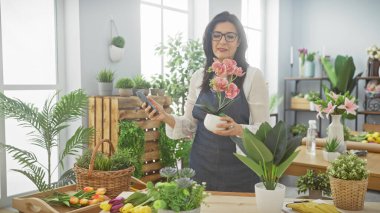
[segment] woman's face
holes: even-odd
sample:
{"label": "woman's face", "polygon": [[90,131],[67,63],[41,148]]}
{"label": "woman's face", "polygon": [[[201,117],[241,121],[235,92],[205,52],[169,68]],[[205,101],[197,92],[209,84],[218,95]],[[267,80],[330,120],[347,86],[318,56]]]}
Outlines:
{"label": "woman's face", "polygon": [[235,27],[232,23],[228,22],[221,22],[216,25],[212,33],[212,46],[213,52],[217,59],[221,60],[226,59],[233,59],[237,49],[240,43],[238,36],[237,31]]}

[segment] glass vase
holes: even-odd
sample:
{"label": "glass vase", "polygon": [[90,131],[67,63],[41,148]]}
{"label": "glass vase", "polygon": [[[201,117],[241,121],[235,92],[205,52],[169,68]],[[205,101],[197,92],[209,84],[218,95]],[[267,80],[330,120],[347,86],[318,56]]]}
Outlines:
{"label": "glass vase", "polygon": [[343,126],[341,122],[341,116],[343,115],[331,115],[332,120],[328,127],[328,135],[327,140],[330,141],[335,138],[337,139],[340,144],[337,150],[337,152],[341,153],[345,153],[346,151],[346,144],[344,140],[344,131]]}

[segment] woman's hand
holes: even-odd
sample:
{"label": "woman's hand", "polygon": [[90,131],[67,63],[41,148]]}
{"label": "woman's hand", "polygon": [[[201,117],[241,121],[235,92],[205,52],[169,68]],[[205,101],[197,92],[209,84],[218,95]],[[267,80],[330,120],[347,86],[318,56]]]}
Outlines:
{"label": "woman's hand", "polygon": [[227,116],[223,116],[220,120],[222,121],[226,121],[226,123],[224,123],[224,122],[217,125],[217,127],[222,128],[224,128],[224,130],[219,130],[213,131],[213,133],[218,135],[225,136],[237,136],[242,137],[243,135],[243,129],[241,125],[236,123],[233,119]]}
{"label": "woman's hand", "polygon": [[148,99],[153,105],[156,109],[157,110],[153,110],[151,109],[153,108],[145,103],[144,102],[141,106],[144,110],[146,114],[147,114],[149,119],[153,120],[162,121],[166,123],[172,128],[174,128],[175,124],[175,120],[174,120],[173,116],[172,116],[166,112],[162,105],[161,105],[155,101],[150,97],[147,97]]}

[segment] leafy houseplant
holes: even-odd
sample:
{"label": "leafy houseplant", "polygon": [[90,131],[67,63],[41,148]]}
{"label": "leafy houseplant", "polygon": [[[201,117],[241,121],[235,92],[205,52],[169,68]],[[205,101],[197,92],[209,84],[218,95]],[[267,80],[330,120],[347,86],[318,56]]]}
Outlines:
{"label": "leafy houseplant", "polygon": [[124,53],[125,39],[121,36],[116,36],[112,38],[110,48],[109,46],[110,57],[111,61],[116,62],[121,60]]}
{"label": "leafy houseplant", "polygon": [[323,156],[324,160],[331,162],[335,160],[340,154],[338,151],[340,144],[339,140],[337,138],[327,139],[323,152]]}
{"label": "leafy houseplant", "polygon": [[[12,118],[18,120],[23,127],[32,128],[29,134],[32,144],[41,148],[46,152],[47,158],[47,162],[42,162],[34,152],[22,149],[11,145],[2,145],[2,148],[6,149],[9,154],[18,162],[22,169],[11,169],[22,174],[32,181],[39,191],[51,189],[63,184],[65,181],[65,177],[68,173],[63,174],[58,183],[52,183],[52,174],[57,170],[60,165],[63,170],[63,163],[66,157],[71,155],[75,155],[82,149],[84,144],[88,144],[94,129],[79,127],[74,134],[64,143],[64,149],[57,156],[53,153],[53,149],[59,145],[58,136],[62,131],[69,126],[69,122],[73,121],[79,118],[84,114],[87,104],[87,95],[81,90],[76,90],[63,96],[55,103],[56,95],[52,96],[51,98],[47,99],[41,111],[32,104],[25,103],[20,100],[8,98],[2,93],[0,93],[0,114],[8,118]],[[52,165],[51,158],[58,158],[58,165]]]}
{"label": "leafy houseplant", "polygon": [[136,91],[142,89],[144,90],[144,94],[147,95],[149,94],[149,90],[150,86],[151,86],[149,82],[145,80],[145,79],[142,75],[138,75],[134,77],[133,80],[135,83],[135,85],[134,90],[135,88],[134,94],[135,92]]}
{"label": "leafy houseplant", "polygon": [[368,175],[369,173],[366,167],[367,166],[367,162],[355,155],[351,154],[345,154],[340,156],[334,161],[330,165],[327,170],[330,180],[332,195],[334,201],[334,205],[339,208],[343,209],[352,210],[359,210],[363,209],[364,205],[365,196],[367,188],[368,182]]}
{"label": "leafy houseplant", "polygon": [[119,48],[124,48],[125,42],[124,38],[121,36],[115,36],[117,37],[113,37],[111,43],[113,45]]}
{"label": "leafy houseplant", "polygon": [[136,85],[135,84],[133,80],[127,77],[119,79],[116,83],[116,88],[120,89],[119,90],[119,95],[122,96],[132,96],[133,94],[132,88]]}
{"label": "leafy houseplant", "polygon": [[102,69],[102,70],[98,72],[97,77],[98,83],[98,87],[99,95],[106,96],[112,95],[113,85],[114,76],[115,72],[109,69]]}
{"label": "leafy houseplant", "polygon": [[185,107],[185,101],[186,97],[187,97],[190,79],[194,72],[203,68],[205,62],[205,58],[202,43],[197,40],[189,40],[184,42],[181,34],[178,34],[173,37],[169,36],[168,40],[164,43],[160,44],[156,49],[156,53],[167,58],[167,62],[166,66],[170,71],[165,76],[168,81],[166,91],[169,96],[173,98],[175,112],[179,115],[183,115]]}
{"label": "leafy houseplant", "polygon": [[292,126],[291,125],[290,131],[293,137],[298,136],[305,137],[307,133],[307,126],[304,124],[296,124]]}
{"label": "leafy houseplant", "polygon": [[156,75],[152,77],[153,84],[152,85],[151,93],[152,95],[156,95],[163,96],[165,94],[165,90],[168,84],[168,83],[167,79],[166,81],[164,75],[159,74],[161,75]]}
{"label": "leafy houseplant", "polygon": [[[322,196],[322,191],[325,195],[329,196],[331,193],[330,185],[328,175],[325,173],[316,173],[315,171],[311,170],[308,169],[305,175],[302,176],[298,178],[297,182],[297,186],[298,190],[297,189],[298,194],[303,193],[305,193],[308,189],[309,193],[309,198],[314,199],[321,198]],[[317,194],[314,194],[313,191],[317,191]]]}
{"label": "leafy houseplant", "polygon": [[285,186],[278,184],[279,179],[300,151],[295,149],[300,145],[301,138],[297,137],[290,139],[287,138],[286,130],[284,122],[280,121],[273,128],[266,122],[260,125],[260,126],[256,133],[254,134],[247,129],[244,129],[243,138],[243,144],[238,144],[246,155],[247,156],[235,153],[233,154],[261,178],[262,182],[255,185],[255,191],[257,199],[258,208],[263,212],[278,212],[282,207],[285,190]]}

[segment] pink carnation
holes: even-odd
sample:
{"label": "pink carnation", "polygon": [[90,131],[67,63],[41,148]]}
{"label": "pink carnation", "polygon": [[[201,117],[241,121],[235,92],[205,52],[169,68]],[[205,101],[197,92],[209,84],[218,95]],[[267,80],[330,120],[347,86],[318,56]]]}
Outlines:
{"label": "pink carnation", "polygon": [[233,74],[239,77],[241,77],[246,73],[244,73],[242,68],[240,67],[239,67],[235,69]]}
{"label": "pink carnation", "polygon": [[223,63],[226,67],[226,69],[227,75],[231,75],[235,73],[234,72],[237,67],[237,62],[235,60],[229,59],[225,59],[224,58]]}
{"label": "pink carnation", "polygon": [[220,77],[216,76],[218,77],[215,77],[215,78],[211,80],[210,85],[213,90],[217,92],[220,92],[225,91],[226,88],[228,84],[228,80],[226,78]]}
{"label": "pink carnation", "polygon": [[215,73],[216,75],[220,77],[224,77],[227,76],[227,72],[226,65],[216,60],[215,60],[212,65],[212,69]]}
{"label": "pink carnation", "polygon": [[225,97],[229,99],[233,99],[239,94],[240,90],[236,85],[237,84],[231,83],[230,83],[226,91],[225,92]]}

